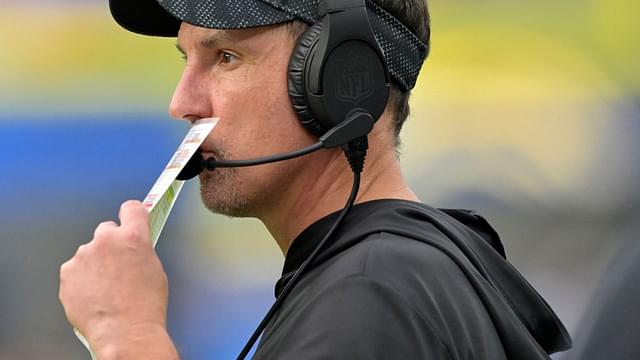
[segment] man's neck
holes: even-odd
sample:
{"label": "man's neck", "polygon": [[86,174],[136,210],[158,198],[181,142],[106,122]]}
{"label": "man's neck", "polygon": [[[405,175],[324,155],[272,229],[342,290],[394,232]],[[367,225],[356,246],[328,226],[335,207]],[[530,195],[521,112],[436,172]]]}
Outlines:
{"label": "man's neck", "polygon": [[[305,169],[306,174],[298,177],[298,181],[293,181],[288,188],[287,197],[279,201],[278,211],[270,211],[267,215],[260,218],[276,241],[285,255],[296,237],[305,229],[318,220],[327,215],[343,208],[351,191],[353,182],[353,174],[341,150],[315,157],[316,166]],[[399,163],[393,150],[383,148],[378,150],[372,146],[367,157],[361,179],[360,190],[356,199],[356,203],[379,199],[391,198],[418,201],[417,197],[408,186],[402,176]]]}

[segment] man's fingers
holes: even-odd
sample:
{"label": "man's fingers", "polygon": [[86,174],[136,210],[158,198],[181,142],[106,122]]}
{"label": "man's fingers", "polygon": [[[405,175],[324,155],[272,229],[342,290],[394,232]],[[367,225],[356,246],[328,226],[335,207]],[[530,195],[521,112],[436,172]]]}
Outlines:
{"label": "man's fingers", "polygon": [[114,229],[118,227],[118,225],[113,221],[107,221],[99,224],[96,228],[94,232],[94,238],[98,237],[103,233],[109,230],[110,229]]}
{"label": "man's fingers", "polygon": [[121,206],[119,214],[120,221],[122,226],[127,226],[132,223],[134,224],[138,223],[143,222],[148,224],[149,220],[149,213],[146,209],[142,204],[142,203],[136,200],[131,200],[124,202]]}
{"label": "man's fingers", "polygon": [[130,200],[122,204],[119,215],[121,226],[132,234],[143,237],[149,241],[150,234],[149,213],[145,207],[144,207],[140,201]]}

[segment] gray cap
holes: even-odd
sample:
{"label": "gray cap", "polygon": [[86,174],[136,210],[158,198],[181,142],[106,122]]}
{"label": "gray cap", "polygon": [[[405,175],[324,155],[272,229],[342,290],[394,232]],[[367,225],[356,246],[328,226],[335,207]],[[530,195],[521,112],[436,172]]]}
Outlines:
{"label": "gray cap", "polygon": [[[176,37],[182,21],[196,26],[217,29],[239,29],[277,24],[297,20],[310,24],[316,21],[319,0],[110,0],[110,9],[115,20],[126,29],[139,34],[170,37]],[[372,1],[368,0],[367,5],[370,21],[376,38],[384,54],[390,74],[403,91],[413,88],[422,64],[428,53],[428,46],[420,41],[411,31],[394,17]]]}

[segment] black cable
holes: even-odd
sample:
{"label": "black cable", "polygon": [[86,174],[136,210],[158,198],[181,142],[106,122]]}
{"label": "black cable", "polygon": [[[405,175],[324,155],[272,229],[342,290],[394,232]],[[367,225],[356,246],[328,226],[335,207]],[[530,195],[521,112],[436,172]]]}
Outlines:
{"label": "black cable", "polygon": [[280,305],[302,275],[309,264],[313,261],[329,238],[331,237],[355,202],[356,197],[359,190],[360,182],[360,171],[354,171],[353,183],[351,193],[344,207],[336,220],[330,229],[318,244],[313,251],[300,267],[296,271],[262,320],[249,339],[238,356],[237,360],[243,360],[248,354],[268,323],[280,306]]}
{"label": "black cable", "polygon": [[253,159],[241,160],[226,160],[204,159],[204,167],[211,171],[216,168],[231,167],[243,167],[259,165],[290,159],[308,154],[324,147],[323,142],[317,142],[302,149],[280,154]]}

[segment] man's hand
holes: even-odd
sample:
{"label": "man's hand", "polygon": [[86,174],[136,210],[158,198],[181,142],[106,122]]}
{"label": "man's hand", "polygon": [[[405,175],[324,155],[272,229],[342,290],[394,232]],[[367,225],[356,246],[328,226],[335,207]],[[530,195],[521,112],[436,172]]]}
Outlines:
{"label": "man's hand", "polygon": [[87,244],[80,246],[74,256],[61,266],[59,296],[70,323],[84,335],[99,358],[173,359],[178,357],[166,331],[166,315],[168,296],[168,285],[166,275],[150,241],[149,213],[138,201],[127,201],[121,207],[119,216],[121,224],[110,221],[99,224],[94,233],[93,239]]}

